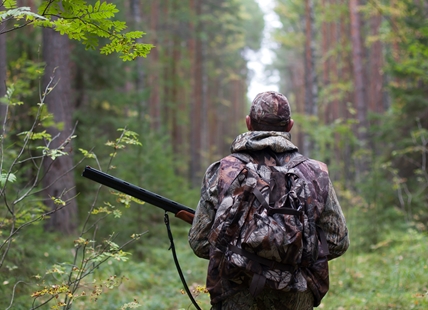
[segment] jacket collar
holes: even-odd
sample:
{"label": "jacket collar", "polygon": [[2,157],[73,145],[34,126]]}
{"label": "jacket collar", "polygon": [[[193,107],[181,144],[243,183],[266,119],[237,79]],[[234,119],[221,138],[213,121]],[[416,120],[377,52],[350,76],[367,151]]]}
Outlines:
{"label": "jacket collar", "polygon": [[234,141],[231,146],[231,152],[233,153],[247,151],[258,151],[269,148],[274,152],[279,153],[289,151],[297,151],[298,149],[291,141],[291,134],[288,132],[266,131],[250,131],[239,135]]}

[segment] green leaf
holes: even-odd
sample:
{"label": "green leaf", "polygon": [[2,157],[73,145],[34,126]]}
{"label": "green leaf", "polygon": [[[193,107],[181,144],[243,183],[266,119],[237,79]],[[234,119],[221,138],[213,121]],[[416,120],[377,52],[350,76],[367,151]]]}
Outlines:
{"label": "green leaf", "polygon": [[86,158],[96,158],[96,156],[93,152],[85,150],[81,148],[79,148],[79,150],[83,155]]}
{"label": "green leaf", "polygon": [[[29,7],[21,7],[17,8],[11,9],[5,11],[1,14],[0,15],[0,20],[4,20],[8,18],[12,17],[16,19],[21,19],[25,17],[29,20],[39,19],[43,20],[47,20],[47,18],[38,14],[31,12]],[[20,26],[18,25],[17,25],[15,26]]]}
{"label": "green leaf", "polygon": [[1,173],[0,176],[0,186],[4,187],[3,186],[7,183],[5,182],[10,182],[12,183],[16,181],[16,176],[12,173],[6,174],[8,173]]}
{"label": "green leaf", "polygon": [[26,139],[27,138],[31,140],[44,140],[51,141],[51,135],[44,130],[43,132],[38,133],[26,131],[18,134],[18,136],[21,135],[26,135]]}
{"label": "green leaf", "polygon": [[17,7],[17,1],[15,0],[4,0],[3,2],[3,6],[7,9],[12,9]]}
{"label": "green leaf", "polygon": [[[146,57],[154,45],[141,43],[136,41],[146,33],[139,31],[134,31],[127,33],[121,33],[128,27],[124,21],[113,20],[115,16],[119,11],[115,4],[104,1],[97,1],[94,5],[88,4],[86,1],[80,0],[71,1],[69,0],[51,2],[45,1],[40,5],[38,12],[49,20],[42,20],[38,19],[33,21],[33,26],[46,27],[50,27],[74,40],[82,42],[87,49],[95,49],[99,44],[99,38],[107,38],[110,42],[101,48],[100,52],[107,55],[114,52],[119,54],[124,61],[128,60],[132,60],[138,57]],[[55,16],[56,20],[50,20],[51,16]]]}

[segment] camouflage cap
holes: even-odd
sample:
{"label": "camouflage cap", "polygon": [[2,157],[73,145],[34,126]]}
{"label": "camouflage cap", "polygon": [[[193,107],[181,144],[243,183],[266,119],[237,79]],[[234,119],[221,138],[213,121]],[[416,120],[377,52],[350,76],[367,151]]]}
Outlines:
{"label": "camouflage cap", "polygon": [[290,120],[291,112],[290,106],[287,98],[283,94],[273,91],[266,91],[258,94],[253,101],[251,107],[249,114],[254,130],[274,130],[283,131],[285,126],[287,126]]}

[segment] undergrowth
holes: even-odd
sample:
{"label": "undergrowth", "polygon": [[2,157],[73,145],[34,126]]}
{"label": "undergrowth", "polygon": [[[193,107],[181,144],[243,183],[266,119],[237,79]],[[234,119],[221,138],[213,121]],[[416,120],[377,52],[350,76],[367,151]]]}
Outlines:
{"label": "undergrowth", "polygon": [[[350,234],[351,246],[347,253],[343,256],[330,262],[330,290],[320,305],[319,309],[349,310],[396,309],[428,309],[428,284],[426,276],[428,269],[428,233],[418,232],[408,224],[394,225],[394,223],[386,224],[380,221],[373,220],[373,210],[367,210],[363,212],[359,207],[346,212]],[[366,231],[375,231],[377,243],[368,244],[365,240],[371,237]],[[390,213],[399,212],[398,210],[390,210]],[[378,226],[375,230],[373,226]]]}
{"label": "undergrowth", "polygon": [[[403,230],[386,229],[379,232],[378,242],[366,248],[357,242],[353,247],[352,241],[362,234],[365,228],[361,224],[361,220],[370,216],[370,212],[364,213],[356,208],[346,212],[351,238],[351,247],[345,255],[330,262],[330,290],[318,308],[323,310],[380,309],[426,309],[428,305],[428,284],[425,279],[428,269],[428,235],[410,228]],[[152,309],[195,309],[185,292],[174,264],[164,223],[153,223],[138,242],[140,255],[133,255],[129,261],[117,263],[114,259],[100,267],[84,284],[88,286],[87,295],[77,299],[72,306],[76,309],[127,309],[131,308]],[[42,230],[33,229],[24,238],[28,244],[24,251],[13,253],[19,268],[10,265],[7,271],[0,274],[0,308],[5,309],[8,305],[12,287],[25,275],[31,274],[32,270],[41,270],[43,265],[47,267],[68,258],[72,242],[61,236],[50,234],[40,236]],[[179,261],[189,287],[197,295],[196,299],[202,309],[209,309],[209,295],[202,290],[205,283],[207,261],[196,257],[187,243],[187,233],[190,226],[171,216],[173,235]],[[28,309],[32,299],[25,283],[19,283],[17,292],[19,295],[12,309]],[[96,283],[92,283],[92,279],[103,279],[104,285],[98,296],[91,296],[91,291]],[[114,278],[116,282],[115,289],[110,289],[107,284]],[[37,241],[43,236],[44,242]]]}

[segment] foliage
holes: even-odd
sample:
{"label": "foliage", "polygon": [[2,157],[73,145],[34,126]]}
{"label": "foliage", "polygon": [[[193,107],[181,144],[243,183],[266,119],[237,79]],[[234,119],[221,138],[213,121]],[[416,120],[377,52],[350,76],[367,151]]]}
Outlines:
{"label": "foliage", "polygon": [[[126,37],[124,24],[115,20],[117,7],[103,1],[40,1],[46,10],[33,12],[11,0],[5,2],[6,10],[0,12],[2,22],[11,21],[9,30],[28,25],[53,27],[83,44],[74,47],[78,107],[74,115],[80,124],[72,136],[77,167],[83,160],[131,182],[193,207],[198,199],[198,188],[192,190],[184,178],[187,163],[185,153],[176,154],[172,144],[187,141],[190,105],[186,103],[193,94],[190,73],[192,57],[188,52],[190,38],[201,38],[204,61],[202,67],[206,84],[208,122],[215,121],[213,109],[226,119],[224,126],[234,123],[227,111],[235,110],[236,89],[231,82],[239,81],[247,75],[243,52],[247,48],[259,48],[261,20],[253,1],[228,1],[204,3],[204,14],[197,16],[178,1],[169,2],[161,18],[172,24],[160,24],[156,33],[161,58],[143,66],[148,80],[156,75],[165,126],[157,132],[150,126],[151,118],[147,100],[154,87],[142,90],[133,85],[137,73],[133,71],[135,62],[122,64],[111,57],[100,57],[92,50],[81,53],[83,47],[92,49],[102,44],[101,53],[116,51],[124,58],[145,52],[132,49],[143,33],[132,32]],[[49,148],[52,138],[43,130],[54,123],[43,102],[34,92],[38,87],[43,64],[31,62],[37,45],[32,41],[21,58],[22,41],[17,34],[9,62],[10,75],[7,96],[1,100],[7,104],[10,117],[2,132],[1,145],[0,198],[7,208],[0,209],[0,260],[0,306],[16,308],[42,307],[91,309],[100,308],[187,309],[191,306],[187,296],[180,291],[181,285],[168,250],[169,245],[162,219],[162,211],[77,177],[78,200],[81,224],[79,235],[72,238],[44,233],[41,224],[49,214],[40,198],[40,162],[44,159],[68,156],[66,148]],[[350,228],[351,248],[345,256],[331,263],[331,289],[319,309],[384,309],[388,308],[423,309],[427,307],[426,265],[427,221],[427,156],[426,20],[414,1],[398,1],[399,9],[388,7],[387,2],[372,0],[360,9],[370,14],[379,9],[384,16],[380,37],[386,44],[388,60],[385,70],[391,82],[388,89],[392,104],[385,114],[372,116],[370,125],[371,149],[360,150],[352,132],[353,121],[341,118],[325,124],[321,118],[292,114],[296,121],[317,145],[314,157],[328,163],[332,175],[344,175],[335,183]],[[280,44],[278,69],[285,70],[303,51],[302,19],[303,1],[286,0],[277,8],[284,26],[276,40]],[[202,307],[209,307],[209,296],[203,292],[207,262],[194,256],[187,243],[188,225],[173,220],[173,230],[180,262],[190,285]],[[352,115],[348,100],[353,87],[352,81],[342,79],[322,89],[320,95],[325,102],[336,100],[343,102],[344,110]],[[356,155],[371,158],[371,169],[360,184],[354,184],[360,196],[346,186],[351,169],[342,158],[354,160]],[[336,22],[348,13],[345,4],[334,6],[322,13],[318,5],[317,24],[324,20]],[[328,50],[343,71],[350,47],[345,41]],[[172,126],[174,116],[184,129],[181,139],[167,135],[165,130]],[[67,208],[67,202],[58,197],[51,197],[59,208]],[[193,19],[199,30],[192,32],[187,25]],[[217,136],[216,127],[210,127],[210,136]],[[281,87],[289,82],[289,77],[283,77]],[[379,7],[369,7],[375,3],[383,4]],[[177,97],[170,96],[178,88]],[[213,151],[204,148],[204,155]]]}
{"label": "foliage", "polygon": [[[2,178],[0,193],[0,197],[6,208],[2,211],[0,219],[3,224],[1,227],[0,233],[3,237],[0,247],[1,253],[0,268],[3,264],[6,256],[12,243],[20,230],[29,225],[40,221],[52,213],[43,208],[43,204],[37,203],[32,208],[25,204],[29,198],[40,190],[39,185],[42,177],[40,173],[40,166],[47,156],[54,158],[67,154],[63,151],[65,142],[74,138],[71,134],[59,147],[50,149],[49,145],[52,137],[45,132],[37,132],[42,112],[45,108],[44,101],[46,96],[41,96],[41,101],[38,105],[36,116],[30,130],[19,134],[20,137],[18,146],[20,148],[13,150],[13,140],[9,142],[9,136],[8,127],[3,126],[0,143],[0,171]],[[26,167],[30,168],[35,167],[39,167],[38,172],[29,180],[25,182],[21,179],[22,173],[19,167]],[[8,109],[21,108],[13,103],[13,86],[7,90],[5,99]],[[28,150],[34,149],[33,142],[45,140],[45,145],[36,147],[44,149],[36,155],[31,154]],[[23,185],[23,188],[17,191],[12,186],[12,182]],[[65,206],[62,201],[58,200],[58,210]],[[6,113],[4,123],[6,124],[6,117],[8,113]]]}
{"label": "foliage", "polygon": [[[386,62],[382,72],[389,83],[385,88],[384,97],[375,104],[384,104],[390,99],[390,107],[385,113],[368,115],[370,142],[363,148],[353,133],[356,127],[352,119],[357,111],[352,106],[354,84],[347,70],[351,69],[346,62],[350,59],[350,44],[348,39],[344,37],[349,15],[347,4],[324,0],[323,5],[313,1],[315,12],[315,22],[318,26],[316,40],[318,56],[316,62],[319,78],[319,114],[315,117],[293,112],[298,128],[304,132],[314,147],[313,157],[326,162],[336,175],[342,175],[341,180],[359,193],[370,207],[374,206],[388,213],[390,208],[397,206],[402,211],[393,213],[401,219],[414,224],[420,229],[427,229],[425,223],[427,218],[426,205],[428,201],[427,190],[427,150],[426,137],[428,108],[427,65],[428,38],[426,12],[423,2],[404,0],[391,3],[383,1],[371,0],[360,6],[361,15],[367,18],[361,20],[368,25],[361,30],[365,40],[367,53],[376,53],[369,46],[375,42],[382,42]],[[294,79],[305,76],[303,60],[305,28],[305,6],[303,2],[292,0],[281,0],[276,2],[276,11],[283,25],[275,33],[275,41],[279,44],[275,66],[279,71],[282,83],[281,88],[287,85],[291,101],[296,103],[297,111],[302,111],[307,90],[304,85],[300,90]],[[369,32],[370,18],[379,16],[383,19],[377,34]],[[363,160],[370,167],[367,172],[350,181],[349,180],[360,173],[355,162]],[[325,107],[336,104],[335,119],[327,119]],[[377,218],[372,218],[372,225],[377,225]],[[367,233],[370,239],[374,234]],[[327,34],[335,29],[336,33]]]}
{"label": "foliage", "polygon": [[[375,197],[370,203],[376,202],[383,209],[387,209],[394,205],[398,206],[403,214],[402,219],[410,223],[414,223],[418,229],[427,230],[426,222],[427,218],[426,205],[428,201],[428,168],[427,164],[428,148],[428,122],[426,116],[428,112],[428,82],[426,73],[428,45],[427,19],[420,4],[408,0],[399,2],[400,10],[386,6],[382,6],[376,1],[370,1],[365,8],[367,11],[375,9],[385,15],[389,23],[384,26],[383,40],[390,45],[387,51],[387,59],[386,70],[391,76],[391,81],[388,87],[391,95],[392,103],[390,109],[383,115],[373,115],[373,124],[370,132],[374,146],[373,153],[373,168],[367,177],[382,181],[382,184],[388,183],[377,191],[382,197]],[[374,192],[371,188],[366,188],[366,193]]]}
{"label": "foliage", "polygon": [[[428,305],[428,289],[425,278],[425,274],[428,267],[426,258],[428,235],[417,231],[398,219],[401,211],[392,209],[389,215],[385,215],[385,211],[354,204],[345,211],[351,238],[351,247],[344,256],[330,262],[330,281],[331,289],[318,308],[323,309],[425,309]],[[372,217],[377,219],[377,229],[372,226]],[[375,233],[377,242],[366,239]],[[348,204],[354,202],[345,200]]]}
{"label": "foliage", "polygon": [[[428,305],[428,289],[425,276],[427,267],[427,248],[428,236],[409,227],[403,222],[389,222],[385,219],[374,233],[370,219],[382,213],[359,204],[356,196],[350,201],[343,195],[340,199],[344,207],[352,242],[350,249],[344,256],[330,262],[330,290],[318,309],[425,309]],[[119,309],[132,302],[140,305],[139,309],[192,309],[189,299],[181,290],[182,286],[174,266],[164,225],[160,223],[151,226],[149,231],[139,243],[146,248],[142,259],[133,254],[125,264],[113,260],[109,261],[86,279],[85,295],[76,299],[73,306],[78,309]],[[32,229],[24,233],[22,247],[25,251],[26,258],[20,268],[11,264],[0,276],[0,296],[9,295],[9,290],[23,269],[36,270],[42,264],[53,266],[57,261],[67,261],[71,241],[60,236],[51,235],[43,236],[41,231]],[[209,295],[204,293],[197,293],[203,288],[208,261],[197,258],[188,245],[187,240],[188,226],[178,225],[174,218],[172,228],[179,261],[192,292],[198,295],[196,300],[202,309],[209,309]],[[92,288],[102,282],[107,282],[114,274],[120,286],[112,289],[108,288],[103,284],[103,291],[96,301],[91,298]],[[31,235],[37,238],[45,238],[38,248],[32,247]],[[368,231],[377,235],[377,242],[368,242],[366,235]],[[29,298],[20,294],[19,305],[26,309],[23,298]],[[150,236],[158,241],[152,245],[146,245]],[[25,283],[19,283],[17,288],[24,289]],[[22,259],[23,252],[14,252]],[[0,297],[0,306],[5,304]],[[45,277],[51,277],[57,274],[50,274]],[[4,279],[4,274],[10,277]]]}
{"label": "foliage", "polygon": [[31,12],[28,7],[18,7],[16,1],[9,0],[4,3],[5,10],[0,13],[0,22],[3,24],[10,20],[15,21],[12,27],[1,31],[0,34],[8,32],[30,25],[37,27],[47,27],[66,35],[71,39],[79,41],[83,43],[87,49],[94,49],[99,45],[102,38],[106,38],[109,42],[100,48],[101,54],[105,54],[118,53],[124,61],[134,60],[138,57],[146,57],[154,45],[137,42],[145,33],[141,31],[137,31],[123,32],[127,27],[126,22],[113,19],[119,11],[114,4],[99,0],[93,5],[83,0],[43,0],[38,8],[38,13]]}
{"label": "foliage", "polygon": [[[38,197],[46,188],[42,188],[43,175],[49,171],[42,171],[43,163],[48,157],[54,160],[62,156],[69,156],[69,150],[64,147],[77,136],[72,134],[56,147],[51,148],[51,142],[59,137],[53,137],[46,132],[45,124],[51,124],[46,120],[53,116],[46,114],[45,98],[50,92],[44,91],[40,96],[40,102],[36,105],[36,112],[29,130],[19,133],[9,130],[15,127],[13,123],[9,124],[7,117],[3,121],[0,144],[0,165],[1,169],[0,188],[0,198],[5,207],[0,212],[0,269],[5,270],[2,274],[3,284],[14,284],[10,289],[4,292],[3,296],[8,296],[8,300],[0,300],[10,307],[21,303],[34,309],[50,304],[52,309],[70,309],[74,301],[86,298],[95,302],[104,292],[104,288],[112,289],[122,284],[122,279],[113,274],[98,283],[94,274],[102,265],[111,260],[122,262],[126,262],[130,253],[124,251],[124,247],[140,238],[143,233],[134,233],[119,245],[116,241],[116,234],[111,232],[107,237],[98,235],[97,228],[106,216],[114,216],[117,220],[122,214],[119,207],[110,203],[105,203],[107,212],[94,212],[97,208],[97,194],[93,198],[93,202],[81,228],[81,233],[74,241],[73,251],[68,251],[63,262],[56,260],[41,266],[26,265],[26,260],[32,260],[34,256],[44,255],[39,248],[30,247],[26,242],[36,242],[41,239],[41,223],[51,215],[67,207],[69,201],[63,201],[60,197],[51,197],[57,207],[49,211]],[[135,133],[125,129],[119,129],[121,136],[105,145],[113,149],[108,166],[111,167],[117,153],[129,145],[141,145]],[[8,110],[6,114],[16,114],[16,110],[25,109],[25,104],[15,105],[13,88],[9,87],[4,101]],[[82,157],[77,165],[86,158],[98,162],[97,157],[92,151],[81,149]],[[130,205],[126,201],[120,200],[118,204]],[[23,283],[27,284],[23,290],[19,288]],[[16,273],[17,266],[20,266],[20,274]],[[57,257],[55,250],[50,255]],[[130,307],[134,304],[128,303],[126,307]]]}
{"label": "foliage", "polygon": [[[1,197],[10,210],[1,209],[1,263],[2,275],[0,279],[1,305],[28,308],[31,304],[35,308],[50,305],[52,309],[69,309],[73,303],[83,309],[93,304],[115,304],[119,308],[127,309],[141,306],[141,298],[121,299],[113,290],[127,283],[134,270],[116,266],[121,263],[131,264],[129,251],[125,251],[125,246],[138,255],[150,258],[146,248],[159,246],[157,229],[150,214],[155,214],[155,209],[145,206],[125,195],[114,193],[118,199],[111,201],[97,202],[105,195],[86,180],[82,188],[86,199],[80,201],[81,210],[85,210],[82,214],[81,234],[73,239],[53,234],[44,235],[41,224],[48,215],[68,205],[59,197],[53,197],[59,209],[49,212],[37,197],[42,190],[40,183],[42,175],[41,162],[48,157],[56,159],[60,156],[69,156],[68,151],[62,145],[55,149],[49,147],[53,138],[46,131],[46,127],[52,124],[52,115],[48,114],[44,102],[48,92],[44,92],[39,103],[34,105],[29,129],[22,131],[24,124],[17,125],[22,110],[29,110],[26,103],[31,96],[30,85],[42,75],[41,71],[33,75],[25,73],[40,67],[23,58],[16,62],[23,70],[10,86],[3,102],[7,104],[9,118],[2,129],[1,152],[2,156]],[[135,159],[144,163],[145,179],[135,180],[135,169],[130,165],[125,165],[126,169],[117,169],[134,178],[133,182],[150,184],[152,189],[167,191],[166,195],[182,201],[196,201],[194,193],[181,190],[188,185],[174,173],[173,155],[164,147],[169,143],[157,136],[144,135],[144,143],[149,146],[143,153],[137,152],[142,159],[135,158],[136,152],[128,152],[128,146],[142,147],[138,134],[128,129],[118,129],[119,136],[113,139],[97,134],[83,143],[77,137],[86,135],[78,131],[68,138],[75,140],[82,158],[77,163],[90,160],[99,168],[114,169],[113,161],[124,162]],[[179,291],[179,279],[170,265],[168,270],[164,267],[157,272],[168,274],[168,278],[177,281],[172,295],[180,296],[185,306],[189,299]],[[144,225],[154,232],[145,246],[130,246],[144,234]],[[107,142],[97,155],[91,149],[91,142],[107,138]],[[120,233],[112,233],[112,227],[118,227],[119,220]],[[33,243],[39,243],[42,238],[45,242],[39,247],[32,247]],[[135,222],[144,213],[144,222]],[[125,159],[118,159],[118,152],[122,153]],[[121,270],[128,273],[127,277],[120,275]],[[165,304],[165,301],[158,300],[155,305]],[[105,294],[115,296],[115,302]],[[168,190],[168,185],[177,195]],[[22,104],[13,104],[19,100]]]}
{"label": "foliage", "polygon": [[345,145],[356,145],[357,143],[356,138],[352,131],[352,125],[356,122],[353,120],[349,120],[337,119],[333,122],[329,124],[325,124],[316,116],[311,116],[309,117],[300,113],[293,113],[293,118],[301,131],[307,134],[312,143],[316,146],[311,157],[315,158],[328,164],[330,173],[332,175],[339,175],[341,170],[344,168],[342,163],[336,160],[337,149],[341,150],[345,148]]}
{"label": "foliage", "polygon": [[[72,309],[129,309],[133,307],[140,309],[192,309],[191,303],[184,290],[173,261],[164,224],[160,224],[155,228],[151,227],[149,232],[143,236],[137,243],[145,247],[145,254],[143,258],[138,258],[133,252],[125,263],[114,259],[109,260],[81,281],[81,287],[78,293],[74,295]],[[27,285],[23,282],[19,282],[16,286],[15,302],[11,309],[29,309],[31,305],[30,295],[47,292],[40,300],[48,297],[49,289],[61,290],[60,286],[54,288],[50,287],[66,275],[61,273],[68,265],[57,262],[69,262],[72,239],[54,234],[44,236],[42,230],[34,227],[25,231],[19,248],[15,247],[13,253],[14,261],[0,273],[0,307],[5,310],[9,305],[9,297],[14,285],[25,277]],[[202,309],[209,309],[209,296],[204,289],[207,261],[196,258],[187,243],[187,232],[189,226],[177,225],[177,220],[172,219],[171,223],[177,250],[178,258],[191,291]],[[45,241],[37,247],[33,247],[34,239],[39,240],[43,237]],[[152,245],[147,244],[147,238],[152,238],[158,241]],[[46,304],[42,309],[48,309],[56,304]],[[59,297],[64,297],[66,293],[61,293]]]}
{"label": "foliage", "polygon": [[245,46],[255,51],[260,50],[262,43],[263,30],[265,25],[263,14],[258,5],[254,0],[245,0],[247,1],[242,1],[241,6],[243,18],[242,27],[246,33],[245,34]]}

